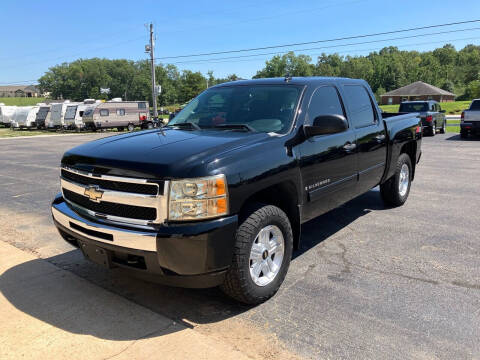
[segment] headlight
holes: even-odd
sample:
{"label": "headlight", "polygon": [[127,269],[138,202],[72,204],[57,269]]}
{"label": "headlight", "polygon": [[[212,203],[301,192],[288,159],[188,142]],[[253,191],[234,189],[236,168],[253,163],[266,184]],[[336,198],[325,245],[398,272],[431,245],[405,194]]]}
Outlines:
{"label": "headlight", "polygon": [[226,179],[224,175],[218,175],[216,176],[194,179],[176,180],[172,181],[170,187],[169,200],[168,219],[173,221],[192,220],[199,220],[228,214],[228,199]]}

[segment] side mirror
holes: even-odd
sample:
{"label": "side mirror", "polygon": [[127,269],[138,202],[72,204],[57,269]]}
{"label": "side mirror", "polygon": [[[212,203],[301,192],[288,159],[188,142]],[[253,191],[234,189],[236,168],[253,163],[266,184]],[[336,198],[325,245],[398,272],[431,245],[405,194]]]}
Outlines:
{"label": "side mirror", "polygon": [[440,110],[440,113],[446,113],[446,110]]}
{"label": "side mirror", "polygon": [[346,119],[343,115],[322,115],[315,118],[312,126],[304,126],[304,131],[306,138],[309,138],[318,135],[322,135],[333,134],[343,132],[348,129],[348,123]]}

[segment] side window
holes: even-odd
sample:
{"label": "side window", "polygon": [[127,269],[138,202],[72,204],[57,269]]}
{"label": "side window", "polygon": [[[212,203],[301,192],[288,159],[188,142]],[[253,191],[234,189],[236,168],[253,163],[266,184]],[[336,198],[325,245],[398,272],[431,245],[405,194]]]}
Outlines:
{"label": "side window", "polygon": [[435,104],[432,104],[431,109],[431,111],[436,111],[436,108]]}
{"label": "side window", "polygon": [[138,105],[138,109],[146,109],[146,103],[144,102],[139,102]]}
{"label": "side window", "polygon": [[100,116],[109,116],[109,110],[107,109],[100,109]]}
{"label": "side window", "polygon": [[321,115],[344,115],[344,111],[337,92],[336,88],[329,86],[324,86],[316,89],[311,98],[308,110],[308,118],[311,124],[315,118]]}
{"label": "side window", "polygon": [[376,113],[373,106],[372,101],[367,91],[364,86],[358,85],[344,85],[345,96],[345,100],[347,104],[350,111],[350,118],[356,128],[359,128],[375,124],[376,120]]}
{"label": "side window", "polygon": [[117,109],[116,112],[117,115],[120,116],[124,116],[125,114],[125,109]]}

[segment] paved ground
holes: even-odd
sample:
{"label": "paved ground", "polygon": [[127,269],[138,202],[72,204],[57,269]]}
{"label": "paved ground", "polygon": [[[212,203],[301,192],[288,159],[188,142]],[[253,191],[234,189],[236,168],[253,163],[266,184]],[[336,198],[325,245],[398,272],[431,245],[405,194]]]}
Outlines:
{"label": "paved ground", "polygon": [[[284,285],[276,296],[265,304],[253,308],[240,306],[228,300],[217,290],[192,290],[169,288],[132,279],[120,271],[108,272],[83,260],[78,251],[63,243],[52,227],[49,211],[49,202],[58,189],[58,166],[61,153],[68,148],[98,135],[76,137],[17,139],[0,141],[0,215],[3,220],[0,238],[106,289],[205,335],[231,345],[253,357],[276,356],[275,350],[283,345],[293,352],[309,358],[374,358],[463,359],[480,358],[480,244],[478,240],[480,210],[478,203],[480,192],[480,139],[460,140],[458,135],[447,134],[424,138],[422,159],[407,205],[397,209],[385,209],[376,189],[303,226],[302,249],[296,253]],[[53,321],[47,316],[39,316],[34,308],[24,307],[23,311],[45,322]],[[54,322],[55,326],[70,331],[68,323]],[[17,299],[4,294],[14,307]],[[273,347],[266,339],[279,339]],[[4,291],[3,278],[0,277],[0,292]]]}

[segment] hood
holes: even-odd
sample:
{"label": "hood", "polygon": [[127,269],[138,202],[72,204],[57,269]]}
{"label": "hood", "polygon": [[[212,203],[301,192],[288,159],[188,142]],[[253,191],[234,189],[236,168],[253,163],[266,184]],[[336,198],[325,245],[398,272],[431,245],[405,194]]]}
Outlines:
{"label": "hood", "polygon": [[80,170],[99,174],[162,179],[203,176],[207,175],[206,170],[208,164],[215,160],[221,159],[225,154],[233,150],[267,140],[271,137],[265,133],[238,132],[221,130],[207,130],[193,131],[168,129],[150,130],[104,138],[80,145],[66,152],[62,160],[62,164]]}

